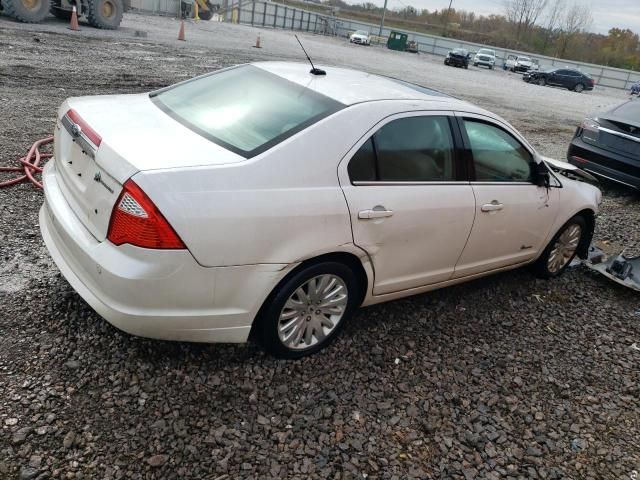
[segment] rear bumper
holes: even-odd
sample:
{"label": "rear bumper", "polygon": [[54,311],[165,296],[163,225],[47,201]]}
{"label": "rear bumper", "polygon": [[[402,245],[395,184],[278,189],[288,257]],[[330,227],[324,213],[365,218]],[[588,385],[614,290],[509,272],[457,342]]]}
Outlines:
{"label": "rear bumper", "polygon": [[[633,174],[622,172],[609,166],[612,162],[619,162],[629,165],[630,159],[616,153],[586,143],[579,137],[574,137],[569,147],[567,155],[568,162],[594,174],[634,188],[640,189],[640,165]],[[572,157],[578,157],[582,160],[577,160]]]}
{"label": "rear bumper", "polygon": [[83,225],[69,206],[58,186],[54,164],[51,160],[43,173],[45,202],[40,211],[40,226],[43,238],[52,258],[65,278],[92,308],[114,326],[130,334],[157,339],[202,342],[245,342],[258,309],[275,284],[286,274],[286,265],[261,265],[209,268],[199,266],[187,250],[149,250],[128,245],[116,246],[107,241],[99,243]]}

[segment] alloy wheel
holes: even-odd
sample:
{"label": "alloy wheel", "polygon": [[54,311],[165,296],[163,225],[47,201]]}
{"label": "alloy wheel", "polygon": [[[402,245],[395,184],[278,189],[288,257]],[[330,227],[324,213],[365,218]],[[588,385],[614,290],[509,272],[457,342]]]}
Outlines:
{"label": "alloy wheel", "polygon": [[348,300],[348,290],[345,282],[338,276],[331,274],[322,274],[308,280],[294,291],[285,303],[280,313],[278,324],[278,336],[283,345],[290,349],[297,350],[306,349],[324,341],[335,329],[342,319],[347,308]]}
{"label": "alloy wheel", "polygon": [[580,225],[576,224],[572,224],[567,227],[557,239],[549,254],[549,257],[547,261],[547,268],[550,273],[557,273],[565,267],[574,256],[578,247],[582,234],[582,229]]}

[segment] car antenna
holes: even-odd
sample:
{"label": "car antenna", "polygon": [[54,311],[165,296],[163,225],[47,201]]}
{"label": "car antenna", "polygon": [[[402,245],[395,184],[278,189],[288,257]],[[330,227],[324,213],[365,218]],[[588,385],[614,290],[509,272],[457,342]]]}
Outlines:
{"label": "car antenna", "polygon": [[298,35],[294,35],[301,47],[306,56],[307,59],[313,68],[310,71],[311,74],[316,75],[323,76],[321,75],[326,75],[326,71],[315,67],[312,61],[304,48],[304,47],[297,36]]}

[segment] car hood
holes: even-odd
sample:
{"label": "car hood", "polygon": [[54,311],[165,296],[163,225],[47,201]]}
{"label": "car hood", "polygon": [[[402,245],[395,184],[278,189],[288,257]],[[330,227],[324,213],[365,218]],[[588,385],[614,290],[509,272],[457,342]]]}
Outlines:
{"label": "car hood", "polygon": [[583,179],[589,182],[598,183],[598,180],[594,176],[574,165],[567,162],[561,161],[548,157],[544,156],[540,156],[541,159],[555,171],[559,173],[566,174],[570,174]]}
{"label": "car hood", "polygon": [[245,160],[246,159],[202,137],[169,116],[153,103],[148,94],[135,94],[131,95],[118,95],[77,97],[68,99],[60,110],[59,115],[63,116],[68,108],[74,109],[102,138],[101,150],[109,153],[99,157],[113,164],[103,166],[118,178],[118,172],[129,175],[138,171],[227,164]]}

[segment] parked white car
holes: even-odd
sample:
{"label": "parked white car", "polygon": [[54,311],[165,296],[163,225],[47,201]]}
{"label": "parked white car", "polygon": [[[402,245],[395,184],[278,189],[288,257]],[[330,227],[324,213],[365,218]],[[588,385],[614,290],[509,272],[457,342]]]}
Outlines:
{"label": "parked white car", "polygon": [[370,36],[369,32],[362,30],[358,30],[350,35],[349,38],[349,42],[364,45],[370,45]]}
{"label": "parked white car", "polygon": [[490,49],[483,48],[478,50],[474,57],[473,64],[475,66],[483,65],[489,67],[489,69],[493,69],[496,59],[495,51]]}
{"label": "parked white car", "polygon": [[[357,308],[428,291],[531,263],[544,278],[559,275],[577,253],[587,255],[600,195],[598,188],[557,175],[542,156],[506,121],[478,107],[417,85],[346,69],[326,68],[326,76],[314,76],[304,64],[269,62],[232,67],[151,93],[70,98],[59,108],[53,157],[43,172],[45,201],[40,213],[40,227],[48,250],[68,282],[98,313],[121,330],[144,337],[201,342],[245,342],[252,330],[270,353],[285,357],[298,357],[315,352],[332,340]],[[551,161],[556,169],[579,169],[564,163]]]}
{"label": "parked white car", "polygon": [[513,72],[526,72],[533,68],[534,64],[530,57],[524,56],[512,55],[508,55],[507,60],[505,63],[505,68]]}

